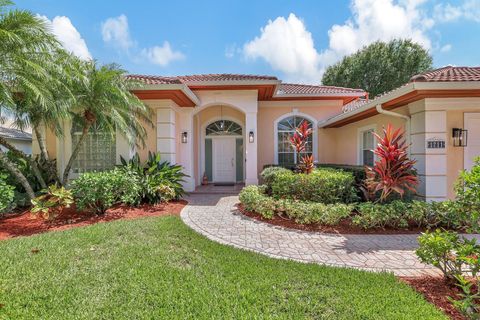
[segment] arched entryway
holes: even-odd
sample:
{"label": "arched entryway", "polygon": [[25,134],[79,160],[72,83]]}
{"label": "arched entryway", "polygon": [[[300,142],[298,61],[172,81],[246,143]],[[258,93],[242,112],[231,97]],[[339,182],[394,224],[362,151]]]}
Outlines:
{"label": "arched entryway", "polygon": [[231,184],[244,181],[244,130],[243,126],[234,120],[223,119],[219,119],[209,123],[205,128],[204,133],[204,148],[203,157],[205,169],[205,174],[209,182],[222,185]]}

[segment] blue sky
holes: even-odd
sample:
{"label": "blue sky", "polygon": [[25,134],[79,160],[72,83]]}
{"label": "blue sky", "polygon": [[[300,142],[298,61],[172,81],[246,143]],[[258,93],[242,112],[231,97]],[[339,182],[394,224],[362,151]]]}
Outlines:
{"label": "blue sky", "polygon": [[480,0],[437,1],[425,0],[279,1],[126,1],[103,1],[16,0],[16,7],[30,10],[48,19],[53,29],[66,48],[84,58],[94,58],[104,63],[116,62],[132,73],[167,75],[206,73],[246,73],[275,75],[284,80],[306,83],[319,83],[325,68],[343,57],[376,40],[387,40],[397,37],[410,38],[428,48],[434,59],[434,66],[455,65],[479,65],[480,49]]}

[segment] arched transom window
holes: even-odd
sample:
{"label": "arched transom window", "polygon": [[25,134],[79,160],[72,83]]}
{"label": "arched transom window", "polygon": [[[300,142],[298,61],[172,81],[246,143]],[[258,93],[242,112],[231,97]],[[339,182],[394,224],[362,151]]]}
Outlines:
{"label": "arched transom window", "polygon": [[[278,165],[287,165],[297,164],[297,155],[295,149],[291,145],[289,139],[295,133],[296,129],[303,121],[307,122],[310,128],[314,128],[312,122],[304,117],[293,115],[285,118],[278,122],[277,127],[277,147]],[[302,152],[302,156],[306,154],[311,155],[313,151],[313,133],[309,136],[305,151],[306,152]]]}
{"label": "arched transom window", "polygon": [[238,124],[232,121],[226,120],[219,120],[209,124],[206,128],[206,136],[225,135],[242,135],[242,127]]}

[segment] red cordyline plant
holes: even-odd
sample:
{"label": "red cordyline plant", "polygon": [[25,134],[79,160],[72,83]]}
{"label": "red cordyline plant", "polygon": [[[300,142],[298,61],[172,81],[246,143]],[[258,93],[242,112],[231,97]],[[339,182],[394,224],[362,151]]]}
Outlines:
{"label": "red cordyline plant", "polygon": [[297,163],[300,163],[299,168],[302,173],[308,174],[312,172],[314,167],[313,159],[313,155],[306,155],[300,158],[302,152],[305,151],[308,142],[308,138],[312,133],[312,128],[310,128],[307,121],[302,121],[300,125],[296,129],[294,135],[289,138],[291,146],[296,150],[297,158]]}
{"label": "red cordyline plant", "polygon": [[378,201],[383,202],[393,193],[398,193],[402,198],[406,190],[414,191],[419,182],[417,177],[414,173],[414,165],[416,161],[408,159],[407,147],[405,139],[405,132],[400,128],[396,130],[389,124],[383,131],[383,138],[373,132],[378,142],[374,152],[379,158],[375,163],[373,168],[366,166],[366,174],[365,187],[367,198],[374,200],[377,193],[381,191]]}

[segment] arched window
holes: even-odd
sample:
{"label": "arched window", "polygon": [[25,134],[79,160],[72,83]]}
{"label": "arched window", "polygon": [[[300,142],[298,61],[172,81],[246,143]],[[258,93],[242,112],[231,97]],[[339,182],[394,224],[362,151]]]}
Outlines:
{"label": "arched window", "polygon": [[242,127],[238,124],[232,121],[226,120],[219,120],[209,124],[206,128],[206,136],[225,135],[242,135]]}
{"label": "arched window", "polygon": [[[289,139],[294,134],[296,129],[302,122],[306,121],[311,129],[313,127],[313,123],[305,117],[294,115],[285,118],[278,122],[277,127],[277,159],[279,165],[284,165],[288,166],[297,163],[297,156],[296,151],[291,145]],[[302,155],[311,155],[314,149],[313,142],[314,132],[309,137],[306,146],[305,152],[302,152]]]}

